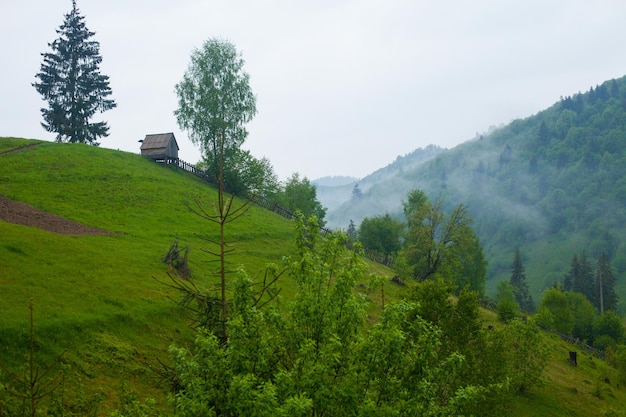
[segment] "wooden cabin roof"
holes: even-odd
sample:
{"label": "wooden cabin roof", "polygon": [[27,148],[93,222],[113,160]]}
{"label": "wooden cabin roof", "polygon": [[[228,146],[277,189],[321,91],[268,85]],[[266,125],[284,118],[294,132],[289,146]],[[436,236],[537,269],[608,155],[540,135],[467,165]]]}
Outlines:
{"label": "wooden cabin roof", "polygon": [[153,134],[146,135],[143,141],[140,149],[142,150],[167,148],[169,143],[173,140],[177,150],[179,150],[179,148],[173,133],[169,133]]}

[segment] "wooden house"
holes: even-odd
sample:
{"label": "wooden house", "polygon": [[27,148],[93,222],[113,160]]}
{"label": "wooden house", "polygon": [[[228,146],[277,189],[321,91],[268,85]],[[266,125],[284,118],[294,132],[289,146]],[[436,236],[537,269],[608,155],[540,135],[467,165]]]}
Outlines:
{"label": "wooden house", "polygon": [[152,134],[146,135],[142,141],[141,150],[141,155],[157,161],[164,161],[168,162],[178,160],[178,154],[179,148],[173,133],[156,134]]}

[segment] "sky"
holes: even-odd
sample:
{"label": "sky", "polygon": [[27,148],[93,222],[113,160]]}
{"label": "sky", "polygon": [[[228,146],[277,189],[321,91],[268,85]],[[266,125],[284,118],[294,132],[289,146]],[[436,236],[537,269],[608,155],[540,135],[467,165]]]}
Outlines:
{"label": "sky", "polygon": [[[626,74],[626,54],[623,47],[626,36],[626,3],[622,0],[443,0],[421,1],[395,0],[77,0],[77,5],[101,50],[101,73],[108,76],[117,107],[93,118],[109,122],[110,135],[100,140],[102,147],[139,153],[140,140],[147,134],[175,132],[181,159],[195,164],[201,153],[176,122],[177,99],[174,88],[187,70],[191,53],[212,37],[231,41],[242,55],[257,102],[257,116],[247,126],[249,134],[243,146],[258,158],[267,157],[281,181],[296,172],[312,180],[326,176],[363,177],[393,162],[397,157],[432,144],[448,149],[502,124],[537,113],[560,99]],[[55,135],[42,129],[40,109],[47,105],[31,85],[57,30],[72,7],[72,0],[0,0],[0,136],[54,140]]]}

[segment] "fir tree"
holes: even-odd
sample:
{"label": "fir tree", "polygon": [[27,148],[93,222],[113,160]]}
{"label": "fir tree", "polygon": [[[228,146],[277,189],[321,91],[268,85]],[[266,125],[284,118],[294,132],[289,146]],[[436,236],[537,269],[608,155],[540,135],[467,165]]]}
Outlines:
{"label": "fir tree", "polygon": [[53,52],[41,53],[44,59],[39,72],[36,77],[39,81],[32,84],[48,103],[48,108],[42,108],[41,112],[44,120],[41,124],[46,131],[56,132],[56,142],[81,142],[98,146],[97,138],[108,136],[109,127],[106,122],[89,122],[96,112],[103,112],[117,107],[113,99],[106,98],[112,94],[107,76],[100,74],[99,68],[102,58],[99,53],[99,42],[90,39],[95,33],[88,30],[74,0],[71,12],[65,15],[65,20],[57,31],[59,38],[48,45]]}
{"label": "fir tree", "polygon": [[357,239],[357,231],[356,226],[352,219],[350,219],[348,228],[346,233],[347,233],[348,238],[353,241]]}
{"label": "fir tree", "polygon": [[580,263],[578,259],[578,255],[576,253],[572,259],[571,263],[570,270],[564,277],[563,287],[565,291],[575,291],[575,285],[576,277],[580,274],[579,269],[580,271]]}
{"label": "fir tree", "polygon": [[569,273],[565,276],[564,283],[564,289],[567,291],[571,291],[583,294],[592,304],[595,304],[596,293],[592,268],[585,251],[579,256],[575,254],[572,261]]}
{"label": "fir tree", "polygon": [[510,283],[513,287],[516,300],[522,311],[529,313],[533,312],[535,309],[535,305],[526,282],[525,269],[523,265],[519,248],[516,248],[512,268],[512,273],[510,279]]}
{"label": "fir tree", "polygon": [[616,311],[618,299],[614,286],[615,286],[615,280],[607,255],[603,253],[599,256],[598,263],[598,267],[595,284],[595,292],[596,296],[593,303],[597,307],[601,314],[605,311],[611,310]]}
{"label": "fir tree", "polygon": [[576,278],[575,283],[575,287],[574,291],[581,293],[586,296],[588,300],[592,303],[594,303],[595,295],[594,282],[593,271],[588,257],[587,256],[585,251],[583,251],[580,257],[580,265],[579,274]]}

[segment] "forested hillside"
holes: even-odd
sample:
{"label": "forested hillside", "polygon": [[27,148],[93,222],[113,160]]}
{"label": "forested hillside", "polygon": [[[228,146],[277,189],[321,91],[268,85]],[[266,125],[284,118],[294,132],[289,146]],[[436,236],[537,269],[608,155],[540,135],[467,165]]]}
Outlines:
{"label": "forested hillside", "polygon": [[467,205],[489,261],[489,288],[493,289],[496,281],[508,278],[515,248],[520,247],[527,267],[531,289],[535,294],[563,278],[574,254],[584,251],[594,260],[602,252],[607,254],[618,276],[617,287],[622,299],[626,299],[626,247],[623,236],[626,221],[626,78],[608,81],[585,92],[562,98],[550,108],[444,152],[412,169],[397,169],[394,175],[377,182],[356,199],[328,212],[329,225],[346,228],[350,220],[358,223],[363,217],[389,213],[400,216],[401,202],[412,188],[424,189],[434,199],[441,198],[448,208],[463,202]]}

